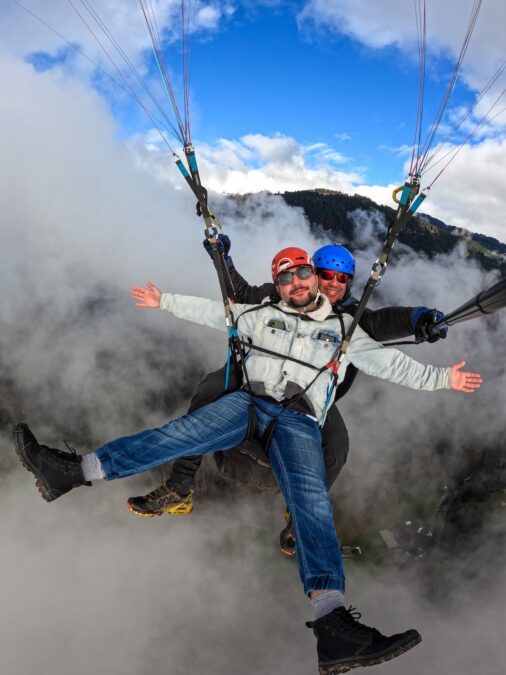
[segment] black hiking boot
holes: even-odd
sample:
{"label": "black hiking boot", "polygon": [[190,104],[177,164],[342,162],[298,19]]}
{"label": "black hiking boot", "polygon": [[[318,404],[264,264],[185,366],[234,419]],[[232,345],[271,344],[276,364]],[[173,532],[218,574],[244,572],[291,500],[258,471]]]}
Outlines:
{"label": "black hiking boot", "polygon": [[74,451],[66,452],[39,444],[27,425],[19,422],[14,429],[14,444],[15,450],[25,468],[34,474],[36,478],[36,485],[42,497],[49,502],[58,498],[75,487],[83,485],[91,486],[90,482],[85,481],[81,467],[82,457]]}
{"label": "black hiking boot", "polygon": [[286,527],[280,532],[279,539],[280,547],[282,553],[290,557],[296,556],[296,539],[293,527],[292,517],[289,510],[285,509],[285,515]]}
{"label": "black hiking boot", "polygon": [[166,482],[151,492],[144,496],[131,497],[127,501],[127,506],[135,515],[147,517],[159,516],[165,513],[182,516],[190,513],[193,509],[192,499],[193,489],[186,495],[179,494],[168,479]]}
{"label": "black hiking boot", "polygon": [[312,628],[317,640],[317,647],[320,675],[334,675],[345,673],[353,668],[376,665],[397,657],[417,645],[421,640],[420,634],[413,629],[388,637],[383,635],[376,629],[366,626],[357,620],[362,616],[352,607],[347,609],[339,607],[323,617],[315,621],[306,623],[308,627]]}

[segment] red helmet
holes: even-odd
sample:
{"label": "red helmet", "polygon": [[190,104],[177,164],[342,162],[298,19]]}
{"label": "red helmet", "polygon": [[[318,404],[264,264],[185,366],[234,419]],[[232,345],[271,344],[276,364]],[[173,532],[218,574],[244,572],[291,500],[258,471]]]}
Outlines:
{"label": "red helmet", "polygon": [[313,262],[308,252],[300,248],[294,247],[290,247],[280,250],[274,257],[272,263],[272,273],[273,281],[275,281],[279,273],[284,270],[297,266],[306,265],[311,265],[313,268]]}

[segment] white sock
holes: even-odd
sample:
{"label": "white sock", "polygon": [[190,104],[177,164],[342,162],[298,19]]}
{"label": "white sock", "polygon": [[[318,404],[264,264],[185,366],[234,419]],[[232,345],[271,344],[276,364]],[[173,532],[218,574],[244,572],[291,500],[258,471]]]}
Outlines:
{"label": "white sock", "polygon": [[92,452],[84,455],[82,455],[82,462],[81,466],[84,478],[86,481],[90,481],[102,479],[105,479],[105,473],[103,469],[100,461],[96,453]]}
{"label": "white sock", "polygon": [[318,595],[311,599],[312,604],[316,620],[328,614],[337,608],[344,605],[344,595],[340,590],[331,589]]}

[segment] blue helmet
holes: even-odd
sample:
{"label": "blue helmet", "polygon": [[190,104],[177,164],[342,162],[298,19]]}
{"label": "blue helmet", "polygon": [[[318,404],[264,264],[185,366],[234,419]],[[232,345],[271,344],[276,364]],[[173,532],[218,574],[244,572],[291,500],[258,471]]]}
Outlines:
{"label": "blue helmet", "polygon": [[337,244],[329,244],[318,249],[313,256],[313,264],[318,269],[327,269],[344,272],[352,276],[355,274],[355,259],[348,249],[341,245]]}

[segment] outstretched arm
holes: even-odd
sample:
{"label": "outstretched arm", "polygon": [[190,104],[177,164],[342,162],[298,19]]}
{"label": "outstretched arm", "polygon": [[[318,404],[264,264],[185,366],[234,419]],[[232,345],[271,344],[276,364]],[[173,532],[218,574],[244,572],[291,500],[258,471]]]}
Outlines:
{"label": "outstretched arm", "polygon": [[479,374],[462,372],[463,362],[458,363],[450,368],[442,368],[420,363],[407,355],[393,348],[386,348],[374,341],[361,329],[357,327],[345,357],[359,369],[370,375],[412,388],[430,391],[441,389],[452,389],[470,394],[481,385],[482,380]]}
{"label": "outstretched arm", "polygon": [[[130,294],[137,307],[144,308],[160,309],[168,312],[179,318],[220,330],[227,330],[224,315],[223,302],[197,297],[167,293],[163,293],[151,282],[147,282],[146,287],[135,286],[130,290]],[[240,332],[244,335],[249,335],[248,329],[249,323],[243,320]],[[235,305],[234,310],[239,314],[250,307],[249,305]]]}

